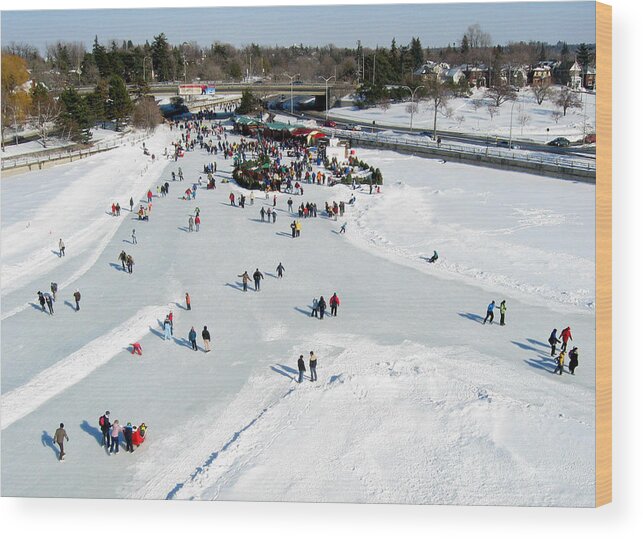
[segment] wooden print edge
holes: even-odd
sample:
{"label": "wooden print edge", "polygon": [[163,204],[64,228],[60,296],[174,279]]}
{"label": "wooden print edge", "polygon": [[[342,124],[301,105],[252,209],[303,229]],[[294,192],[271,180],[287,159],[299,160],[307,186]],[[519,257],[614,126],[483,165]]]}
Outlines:
{"label": "wooden print edge", "polygon": [[596,457],[595,461],[596,469],[595,503],[596,507],[612,502],[612,246],[611,242],[612,234],[612,6],[596,2],[596,69],[599,78],[596,92],[597,146],[596,195],[596,397]]}

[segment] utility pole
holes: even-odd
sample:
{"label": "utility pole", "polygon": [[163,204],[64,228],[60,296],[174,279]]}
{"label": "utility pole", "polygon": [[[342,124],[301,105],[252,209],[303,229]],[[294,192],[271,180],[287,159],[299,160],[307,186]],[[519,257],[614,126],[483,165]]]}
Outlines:
{"label": "utility pole", "polygon": [[512,136],[513,116],[513,112],[515,104],[518,99],[519,98],[517,98],[512,101],[512,104],[510,116],[510,125],[509,144],[509,148],[511,151],[512,147]]}
{"label": "utility pole", "polygon": [[377,49],[374,53],[373,58],[373,85],[375,85],[375,75],[376,59],[376,55]]}

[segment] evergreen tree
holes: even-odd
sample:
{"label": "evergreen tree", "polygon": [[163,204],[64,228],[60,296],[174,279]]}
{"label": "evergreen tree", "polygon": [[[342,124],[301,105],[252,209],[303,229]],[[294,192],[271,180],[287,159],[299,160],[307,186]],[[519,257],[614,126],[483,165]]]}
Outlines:
{"label": "evergreen tree", "polygon": [[108,90],[108,83],[104,80],[100,80],[92,93],[88,94],[86,98],[86,102],[91,119],[93,124],[100,122],[104,123],[108,119],[106,108],[109,95]]}
{"label": "evergreen tree", "polygon": [[412,38],[410,46],[410,53],[412,61],[412,65],[414,70],[422,66],[424,62],[424,53],[419,37],[415,38]]}
{"label": "evergreen tree", "polygon": [[547,60],[545,46],[541,41],[540,45],[538,58],[540,62]]}
{"label": "evergreen tree", "polygon": [[578,63],[583,67],[591,65],[592,59],[592,52],[588,45],[582,42],[576,50],[576,54]]}
{"label": "evergreen tree", "polygon": [[566,42],[563,42],[560,55],[561,62],[566,63],[568,59],[569,53],[570,53],[569,48]]}
{"label": "evergreen tree", "polygon": [[166,36],[162,33],[154,37],[154,40],[151,46],[151,53],[153,68],[158,81],[170,81],[173,77],[173,68],[170,49]]}
{"label": "evergreen tree", "polygon": [[470,49],[467,35],[465,34],[462,39],[461,44],[460,51],[463,56],[466,57]]}
{"label": "evergreen tree", "polygon": [[93,58],[95,64],[98,69],[100,77],[107,78],[111,73],[111,69],[109,57],[106,48],[98,43],[98,39],[96,35],[92,51]]}
{"label": "evergreen tree", "polygon": [[132,103],[123,79],[117,75],[113,75],[110,79],[109,83],[108,94],[107,109],[108,117],[116,122],[116,129],[119,130],[121,125],[129,116],[132,110]]}
{"label": "evergreen tree", "polygon": [[91,115],[86,101],[78,93],[73,87],[68,87],[59,95],[59,101],[61,104],[61,113],[57,120],[58,125],[63,129],[63,132],[68,133],[72,140],[87,143],[92,136],[90,130],[92,123]]}
{"label": "evergreen tree", "polygon": [[256,107],[256,100],[250,90],[243,90],[241,99],[240,104],[236,109],[236,113],[241,114],[247,114],[252,112]]}

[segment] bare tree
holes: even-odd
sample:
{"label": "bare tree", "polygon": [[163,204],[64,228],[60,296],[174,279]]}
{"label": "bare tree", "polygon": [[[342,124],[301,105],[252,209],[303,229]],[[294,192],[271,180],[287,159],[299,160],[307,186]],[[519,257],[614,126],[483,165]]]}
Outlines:
{"label": "bare tree", "polygon": [[46,148],[49,133],[54,126],[55,122],[61,114],[61,109],[60,105],[42,85],[37,85],[32,91],[31,113],[42,145]]}
{"label": "bare tree", "polygon": [[426,96],[429,103],[429,109],[432,109],[434,114],[433,131],[433,136],[435,140],[437,136],[437,118],[438,112],[446,109],[449,99],[448,87],[437,80],[431,80],[426,85]]}
{"label": "bare tree", "polygon": [[474,111],[478,111],[484,104],[484,101],[481,99],[473,99],[471,102],[472,107]]}
{"label": "bare tree", "polygon": [[519,125],[521,126],[521,136],[523,135],[523,131],[525,126],[530,123],[531,118],[528,114],[524,113],[521,113],[518,118]]}
{"label": "bare tree", "polygon": [[574,108],[579,108],[582,106],[580,100],[576,94],[571,89],[567,87],[563,87],[559,93],[556,99],[555,103],[558,107],[562,109],[563,116],[566,116],[567,109]]}
{"label": "bare tree", "polygon": [[564,115],[558,110],[556,110],[552,112],[552,117],[554,120],[557,125],[558,123],[558,122],[561,118]]}
{"label": "bare tree", "polygon": [[493,101],[496,107],[500,107],[504,102],[511,100],[515,100],[517,96],[516,92],[511,85],[504,83],[492,87],[487,90],[485,96]]}
{"label": "bare tree", "polygon": [[144,96],[135,107],[133,112],[132,119],[133,125],[138,128],[145,129],[149,133],[154,132],[155,128],[164,120],[157,104],[152,96]]}
{"label": "bare tree", "polygon": [[488,104],[487,110],[491,120],[491,122],[493,122],[493,118],[496,116],[499,111],[499,107],[494,104],[490,104],[489,106]]}
{"label": "bare tree", "polygon": [[465,116],[463,115],[459,115],[455,117],[455,120],[459,128],[465,121]]}
{"label": "bare tree", "polygon": [[475,49],[482,48],[486,48],[491,46],[491,38],[490,34],[483,31],[478,23],[468,26],[466,34],[470,48]]}
{"label": "bare tree", "polygon": [[532,86],[532,91],[539,106],[551,95],[551,82],[544,82],[541,84]]}

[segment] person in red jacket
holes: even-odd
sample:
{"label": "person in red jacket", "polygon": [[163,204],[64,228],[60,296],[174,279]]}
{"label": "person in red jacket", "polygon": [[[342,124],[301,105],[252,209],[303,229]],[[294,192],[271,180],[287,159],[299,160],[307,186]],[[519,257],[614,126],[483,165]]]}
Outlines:
{"label": "person in red jacket", "polygon": [[566,327],[561,333],[560,336],[563,342],[561,350],[563,352],[565,352],[567,347],[567,343],[569,340],[573,340],[570,327]]}
{"label": "person in red jacket", "polygon": [[136,342],[131,344],[132,346],[132,350],[131,352],[133,356],[135,353],[139,355],[139,356],[142,355],[142,348],[139,342]]}
{"label": "person in red jacket", "polygon": [[151,190],[152,189],[148,190],[147,195],[148,203],[152,201],[153,195]]}
{"label": "person in red jacket", "polygon": [[337,309],[340,304],[340,300],[335,292],[331,298],[330,298],[329,302],[331,309],[331,316],[337,316]]}
{"label": "person in red jacket", "polygon": [[195,228],[197,232],[199,231],[199,227],[201,222],[199,215],[198,214],[195,218],[194,223],[195,221]]}

